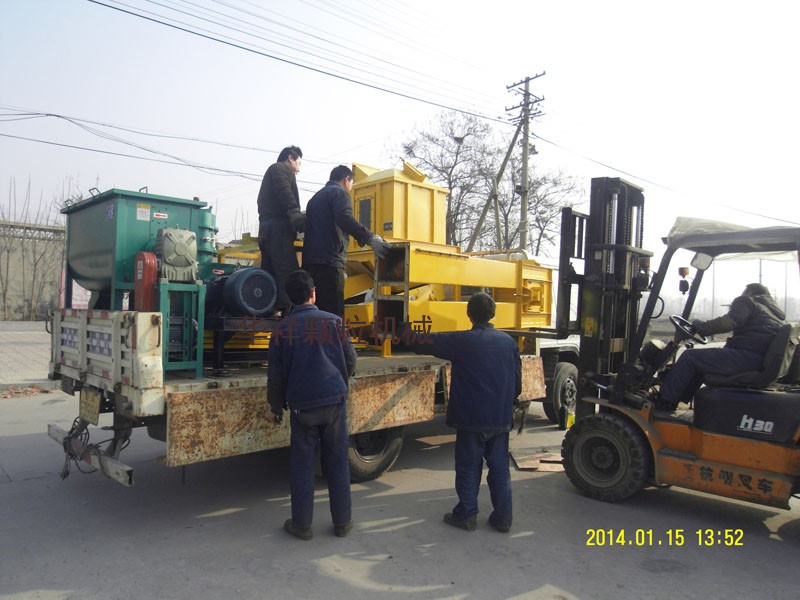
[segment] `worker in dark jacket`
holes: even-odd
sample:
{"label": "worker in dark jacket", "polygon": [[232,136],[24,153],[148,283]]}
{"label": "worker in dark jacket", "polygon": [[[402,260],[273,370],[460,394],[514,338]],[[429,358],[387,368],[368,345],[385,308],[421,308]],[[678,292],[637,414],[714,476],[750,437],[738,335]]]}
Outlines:
{"label": "worker in dark jacket", "polygon": [[349,236],[354,237],[360,246],[370,245],[378,258],[385,258],[390,247],[380,236],[376,235],[354,218],[350,195],[353,184],[353,171],[346,166],[340,165],[331,170],[329,182],[312,197],[307,206],[302,267],[311,274],[316,284],[317,305],[320,309],[344,317],[344,297],[345,263]]}
{"label": "worker in dark jacket", "polygon": [[509,432],[512,427],[514,404],[521,391],[521,361],[518,346],[510,336],[494,329],[489,322],[495,315],[495,304],[490,295],[480,292],[471,296],[467,305],[467,314],[474,326],[468,331],[429,334],[409,345],[419,354],[429,354],[449,360],[452,366],[449,400],[447,408],[446,425],[456,428],[455,465],[455,486],[459,501],[452,512],[444,515],[444,520],[447,524],[471,531],[475,529],[478,510],[478,497],[484,458],[488,468],[487,478],[493,510],[489,517],[489,525],[501,532],[508,532],[512,523],[512,499],[509,463]]}
{"label": "worker in dark jacket", "polygon": [[269,272],[275,280],[278,294],[274,310],[285,312],[290,306],[284,287],[286,276],[299,268],[294,243],[298,233],[303,232],[305,218],[300,209],[299,193],[295,176],[300,170],[302,159],[302,150],[296,146],[289,146],[282,150],[276,162],[268,168],[263,178],[258,197],[259,225],[258,243],[261,254],[261,268]]}
{"label": "worker in dark jacket", "polygon": [[756,282],[747,285],[742,294],[733,300],[727,314],[708,321],[695,320],[692,324],[694,331],[703,336],[729,332],[733,332],[723,348],[689,349],[683,352],[664,380],[656,404],[659,409],[674,410],[679,402],[689,402],[702,384],[704,375],[710,374],[724,376],[746,371],[760,370],[768,347],[783,325],[785,317],[784,311],[775,303],[766,287]]}
{"label": "worker in dark jacket", "polygon": [[273,333],[269,349],[267,393],[274,423],[280,423],[284,409],[288,407],[290,414],[291,438],[290,443],[291,465],[290,485],[292,517],[284,523],[284,529],[294,536],[307,540],[313,538],[312,527],[314,495],[315,458],[318,445],[328,487],[331,513],[335,535],[345,537],[352,527],[346,408],[349,378],[355,371],[356,355],[348,334],[339,317],[319,310],[314,304],[315,298],[314,282],[307,272],[298,270],[287,277],[285,286],[288,296],[295,306]]}

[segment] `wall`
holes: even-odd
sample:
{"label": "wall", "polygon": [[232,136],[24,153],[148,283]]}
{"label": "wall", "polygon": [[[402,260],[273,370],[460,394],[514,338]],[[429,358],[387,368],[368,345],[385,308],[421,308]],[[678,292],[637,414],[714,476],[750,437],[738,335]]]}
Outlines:
{"label": "wall", "polygon": [[41,225],[26,223],[0,221],[0,320],[17,321],[44,320],[49,309],[57,307],[60,294],[65,232],[63,227],[52,225]]}

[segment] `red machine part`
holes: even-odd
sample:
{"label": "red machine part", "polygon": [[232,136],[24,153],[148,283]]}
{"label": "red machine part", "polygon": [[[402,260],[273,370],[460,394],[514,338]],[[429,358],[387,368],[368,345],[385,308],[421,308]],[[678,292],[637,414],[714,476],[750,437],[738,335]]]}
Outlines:
{"label": "red machine part", "polygon": [[145,252],[138,252],[135,258],[134,291],[134,310],[138,311],[149,312],[157,310],[156,290],[155,286],[157,281],[158,273],[157,259],[155,253]]}

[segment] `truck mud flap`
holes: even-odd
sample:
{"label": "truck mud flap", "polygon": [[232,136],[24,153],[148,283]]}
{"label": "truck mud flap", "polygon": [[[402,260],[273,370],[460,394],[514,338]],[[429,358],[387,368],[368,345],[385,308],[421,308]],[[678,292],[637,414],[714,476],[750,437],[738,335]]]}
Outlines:
{"label": "truck mud flap", "polygon": [[68,447],[63,446],[69,434],[61,428],[53,424],[48,424],[48,436],[59,443],[72,458],[79,460],[95,468],[107,477],[116,481],[127,487],[133,487],[133,468],[117,460],[100,449],[87,447],[79,440],[71,437],[68,442]]}

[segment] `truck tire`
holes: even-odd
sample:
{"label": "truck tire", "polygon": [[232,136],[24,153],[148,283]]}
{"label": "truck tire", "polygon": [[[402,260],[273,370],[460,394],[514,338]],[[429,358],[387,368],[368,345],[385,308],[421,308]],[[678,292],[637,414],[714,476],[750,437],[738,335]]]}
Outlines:
{"label": "truck tire", "polygon": [[553,380],[550,386],[547,400],[543,403],[543,407],[545,414],[550,421],[555,424],[559,424],[559,416],[562,405],[566,407],[568,411],[574,412],[577,400],[577,384],[578,372],[577,368],[574,364],[566,362],[558,362],[555,367]]}
{"label": "truck tire", "polygon": [[350,478],[352,482],[363,482],[372,480],[377,478],[392,467],[399,456],[402,447],[404,427],[395,427],[350,436],[350,446],[348,450],[348,459],[350,470]]}
{"label": "truck tire", "polygon": [[622,501],[634,495],[643,487],[650,473],[652,457],[649,446],[639,428],[631,422],[616,414],[602,413],[580,418],[566,434],[562,444],[562,456],[565,472],[575,487],[588,497],[607,502]]}

